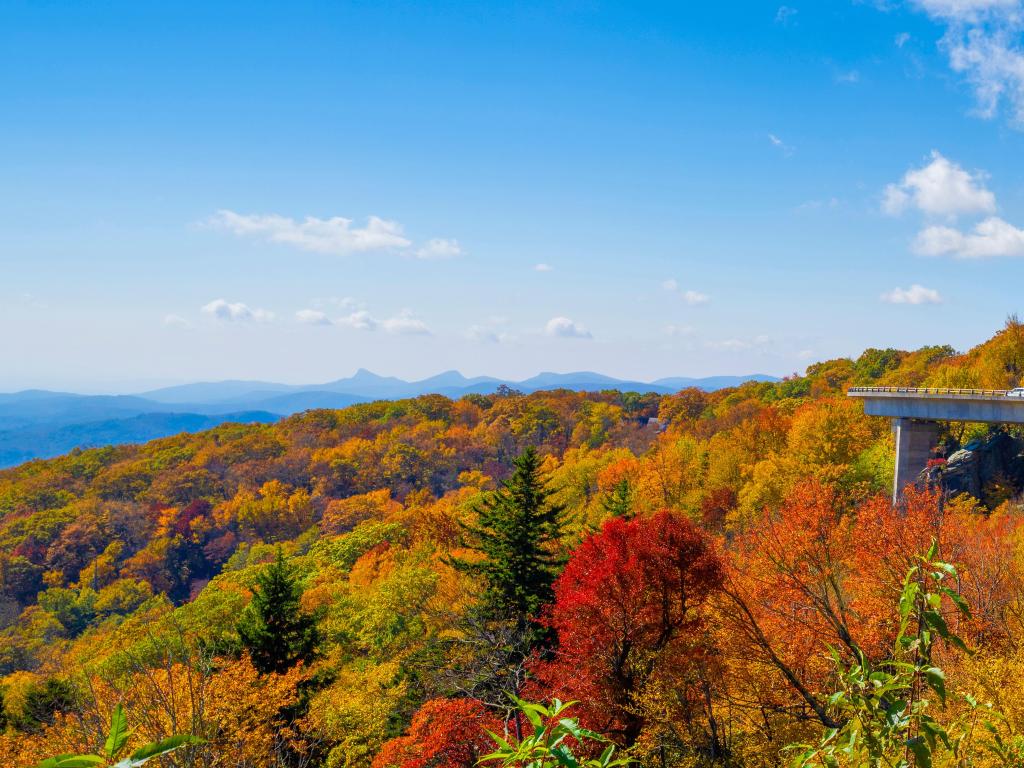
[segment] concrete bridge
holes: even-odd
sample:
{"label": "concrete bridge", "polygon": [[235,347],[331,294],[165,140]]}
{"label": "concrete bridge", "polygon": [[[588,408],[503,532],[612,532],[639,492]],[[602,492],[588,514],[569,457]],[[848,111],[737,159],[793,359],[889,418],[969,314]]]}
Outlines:
{"label": "concrete bridge", "polygon": [[847,391],[848,396],[863,399],[865,415],[891,417],[896,441],[896,460],[892,502],[897,503],[905,486],[911,484],[925,468],[939,437],[941,422],[953,421],[1010,424],[1024,424],[1024,398],[1004,390],[886,387],[853,387]]}

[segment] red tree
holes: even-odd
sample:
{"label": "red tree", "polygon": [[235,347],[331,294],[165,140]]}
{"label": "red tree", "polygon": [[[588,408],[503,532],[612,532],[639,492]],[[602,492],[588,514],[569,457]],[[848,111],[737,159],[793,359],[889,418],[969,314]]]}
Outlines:
{"label": "red tree", "polygon": [[721,563],[712,546],[692,523],[665,510],[649,518],[612,519],[577,548],[555,586],[555,600],[547,619],[558,635],[558,648],[553,661],[536,665],[536,675],[552,695],[580,701],[583,720],[629,745],[635,742],[645,724],[634,699],[661,670],[679,680],[707,653],[702,606],[722,581]]}
{"label": "red tree", "polygon": [[405,735],[392,739],[384,744],[372,764],[373,768],[472,768],[483,753],[494,746],[484,729],[500,732],[502,724],[477,701],[468,699],[435,699],[426,702],[416,713]]}

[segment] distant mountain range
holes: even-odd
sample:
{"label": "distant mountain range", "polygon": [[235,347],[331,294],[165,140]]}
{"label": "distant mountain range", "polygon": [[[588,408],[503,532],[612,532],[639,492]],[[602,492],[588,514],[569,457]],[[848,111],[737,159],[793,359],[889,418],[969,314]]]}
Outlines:
{"label": "distant mountain range", "polygon": [[471,393],[489,394],[504,386],[526,393],[542,390],[564,389],[589,391],[609,389],[667,394],[692,386],[711,391],[751,381],[778,381],[768,375],[663,378],[652,382],[622,380],[592,372],[543,373],[520,382],[483,376],[468,378],[453,370],[415,382],[392,377],[384,377],[361,368],[354,376],[318,385],[291,385],[269,382],[235,380],[186,384],[130,395],[86,395],[35,390],[0,395],[0,468],[32,459],[56,456],[75,448],[144,441],[186,431],[201,431],[225,422],[268,422],[287,415],[315,408],[340,408],[374,400],[407,398],[432,393],[458,398]]}

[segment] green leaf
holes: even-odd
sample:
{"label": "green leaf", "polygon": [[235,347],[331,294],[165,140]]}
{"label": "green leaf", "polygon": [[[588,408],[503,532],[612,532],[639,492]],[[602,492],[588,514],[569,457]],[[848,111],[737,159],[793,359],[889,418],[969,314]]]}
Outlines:
{"label": "green leaf", "polygon": [[104,748],[107,758],[112,761],[116,758],[125,745],[130,735],[128,728],[127,718],[122,706],[119,702],[114,708],[111,714],[110,730]]}
{"label": "green leaf", "polygon": [[940,591],[950,599],[962,614],[968,618],[971,618],[971,614],[969,605],[965,598],[958,592],[948,587],[940,587]]}
{"label": "green leaf", "polygon": [[932,628],[944,639],[948,639],[951,634],[947,624],[943,616],[938,611],[932,610],[925,610],[922,615],[926,623]]}
{"label": "green leaf", "polygon": [[162,755],[187,745],[203,743],[203,740],[193,736],[184,734],[172,736],[166,739],[143,746],[134,752],[127,760],[117,764],[112,768],[120,768],[123,762],[125,768],[133,768],[157,756]]}
{"label": "green leaf", "polygon": [[61,755],[45,760],[39,764],[38,768],[93,768],[97,766],[102,766],[106,764],[106,760],[98,755]]}
{"label": "green leaf", "polygon": [[919,737],[907,740],[906,744],[913,754],[915,758],[916,765],[920,768],[931,768],[932,764],[932,760],[931,751],[923,738]]}
{"label": "green leaf", "polygon": [[551,753],[561,766],[565,766],[565,768],[579,768],[579,764],[566,745],[559,745],[551,750]]}
{"label": "green leaf", "polygon": [[945,704],[946,699],[945,676],[944,671],[937,667],[929,667],[924,670],[924,675],[927,683],[938,695],[942,703]]}

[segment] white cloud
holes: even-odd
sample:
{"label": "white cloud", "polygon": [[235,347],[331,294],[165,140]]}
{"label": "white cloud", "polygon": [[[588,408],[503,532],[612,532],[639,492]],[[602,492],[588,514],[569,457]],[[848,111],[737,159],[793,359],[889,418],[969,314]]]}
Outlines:
{"label": "white cloud", "polygon": [[365,310],[358,310],[345,317],[337,319],[336,324],[358,330],[373,331],[379,326],[379,322],[371,316],[369,312]]}
{"label": "white cloud", "polygon": [[786,5],[782,5],[778,9],[775,16],[775,21],[776,23],[785,25],[789,23],[791,19],[798,14],[798,9]]}
{"label": "white cloud", "polygon": [[538,272],[551,272],[555,268],[548,264],[544,263],[539,263],[534,266],[534,270]]}
{"label": "white cloud", "polygon": [[192,327],[188,320],[181,316],[176,314],[166,314],[163,319],[163,325],[167,327],[183,328],[183,329]]}
{"label": "white cloud", "polygon": [[1024,129],[1024,47],[1021,43],[1021,34],[1024,29],[1024,10],[1020,0],[914,0],[914,4],[935,20],[945,25],[946,29],[940,44],[947,55],[952,69],[963,76],[973,89],[979,116],[993,118],[1004,104],[1008,108],[1010,123]]}
{"label": "white cloud", "polygon": [[851,70],[838,72],[835,76],[835,81],[840,84],[856,84],[860,82],[861,76],[858,70],[852,68]]}
{"label": "white cloud", "polygon": [[416,250],[416,257],[424,259],[440,259],[457,257],[463,254],[463,251],[457,240],[453,239],[434,238],[430,240],[423,246]]}
{"label": "white cloud", "polygon": [[490,343],[494,344],[505,343],[510,338],[507,334],[492,326],[484,325],[473,325],[467,330],[466,337],[472,341],[479,343]]}
{"label": "white cloud", "polygon": [[684,325],[678,325],[670,324],[665,327],[665,331],[667,335],[675,337],[689,337],[694,335],[695,331],[692,326]]}
{"label": "white cloud", "polygon": [[931,15],[950,21],[977,23],[982,21],[987,15],[1004,13],[1010,15],[1020,11],[1020,5],[1019,0],[915,0],[915,4]]}
{"label": "white cloud", "polygon": [[706,346],[713,349],[719,349],[729,351],[740,351],[750,349],[753,345],[748,341],[733,338],[719,341],[712,341],[706,342]]}
{"label": "white cloud", "polygon": [[342,255],[353,253],[379,250],[408,248],[412,243],[402,233],[402,228],[398,223],[370,215],[365,227],[353,227],[351,219],[340,217],[322,219],[309,216],[301,221],[280,215],[241,214],[228,210],[220,210],[206,222],[211,226],[227,230],[240,237],[258,237],[272,242],[291,245],[300,249],[320,253]]}
{"label": "white cloud", "polygon": [[794,148],[787,144],[780,138],[774,134],[770,133],[769,132],[768,137],[771,144],[782,151],[785,156],[790,157],[794,152]]}
{"label": "white cloud", "polygon": [[914,250],[921,255],[932,256],[950,255],[958,258],[975,259],[998,257],[1024,257],[1024,229],[1018,228],[998,217],[989,217],[980,222],[969,232],[946,226],[935,226],[927,227],[919,233],[913,245]]}
{"label": "white cloud", "polygon": [[212,316],[218,320],[228,322],[264,322],[272,320],[275,316],[271,312],[261,309],[254,309],[241,302],[231,303],[221,298],[212,301],[202,307],[201,311]]}
{"label": "white cloud", "polygon": [[399,314],[394,317],[384,320],[381,324],[385,331],[389,333],[401,335],[430,335],[431,331],[423,321],[415,317],[411,310],[403,309]]}
{"label": "white cloud", "polygon": [[937,290],[931,289],[918,284],[913,284],[910,288],[904,289],[898,287],[881,295],[881,300],[886,303],[919,305],[924,304],[937,304],[942,302],[942,298]]}
{"label": "white cloud", "polygon": [[304,324],[317,325],[331,325],[332,322],[326,313],[320,310],[308,309],[296,311],[295,316],[297,321]]}
{"label": "white cloud", "polygon": [[894,42],[897,48],[903,48],[906,43],[911,39],[911,34],[903,32],[896,35]]}
{"label": "white cloud", "polygon": [[592,338],[592,334],[582,325],[566,317],[561,316],[554,317],[547,322],[545,329],[545,333],[549,336],[567,338],[573,338],[588,339]]}
{"label": "white cloud", "polygon": [[665,290],[674,293],[678,293],[685,303],[691,306],[697,306],[706,304],[710,301],[710,297],[706,294],[692,289],[681,290],[678,281],[673,278],[668,278],[662,282],[661,286]]}
{"label": "white cloud", "polygon": [[898,215],[912,206],[929,215],[953,216],[964,213],[984,213],[995,211],[995,196],[985,186],[985,176],[979,173],[971,174],[955,163],[948,160],[936,150],[931,155],[931,162],[922,167],[908,171],[900,182],[886,186],[882,205],[883,211],[891,215]]}
{"label": "white cloud", "polygon": [[472,325],[466,332],[465,336],[470,340],[479,343],[489,343],[496,344],[510,342],[515,338],[502,329],[508,324],[507,318],[499,316],[491,316],[484,322]]}

